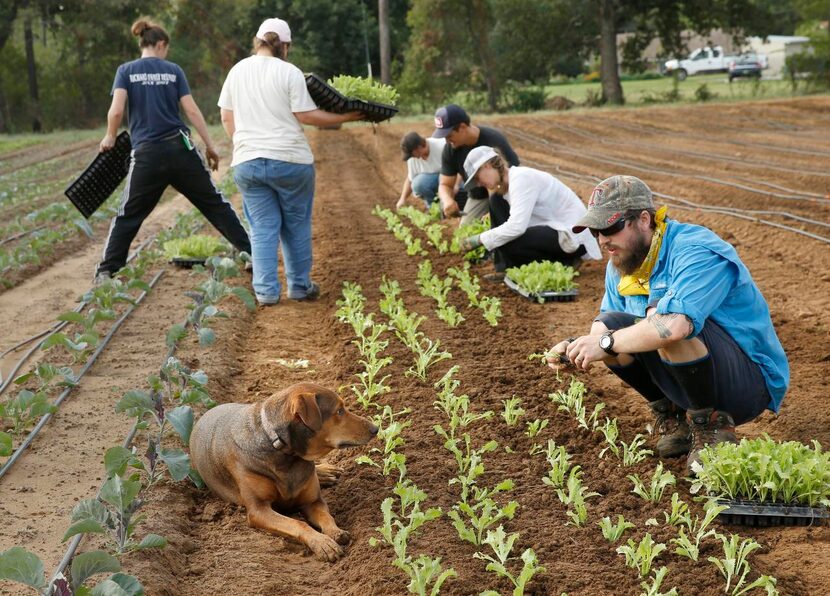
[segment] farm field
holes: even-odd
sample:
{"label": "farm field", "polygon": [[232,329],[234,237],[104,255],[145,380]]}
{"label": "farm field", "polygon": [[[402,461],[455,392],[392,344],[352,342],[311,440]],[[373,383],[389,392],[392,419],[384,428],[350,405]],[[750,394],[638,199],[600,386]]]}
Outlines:
{"label": "farm field", "polygon": [[[677,555],[670,541],[678,531],[663,521],[674,491],[702,518],[702,507],[691,500],[681,458],[663,463],[678,479],[655,505],[632,493],[631,473],[648,482],[659,460],[651,457],[627,467],[604,450],[603,435],[584,429],[547,395],[568,390],[573,378],[585,384],[587,411],[604,402],[600,417],[617,418],[621,437],[629,442],[652,421],[646,403],[607,370],[555,373],[527,356],[544,351],[560,339],[585,333],[602,297],[605,262],[588,262],[580,269],[578,301],[540,305],[481,279],[481,294],[500,298],[503,317],[492,327],[457,287],[448,299],[466,319],[453,329],[435,316],[435,301],[418,292],[418,264],[427,257],[439,277],[463,263],[459,255],[438,253],[421,231],[413,229],[429,256],[411,256],[372,212],[376,205],[393,208],[406,172],[397,148],[401,135],[413,129],[429,135],[431,121],[418,122],[347,126],[340,130],[308,130],[317,165],[314,230],[315,278],[323,290],[319,301],[248,310],[237,300],[221,305],[231,317],[214,323],[216,342],[204,348],[191,335],[178,344],[177,358],[191,368],[206,371],[210,396],[217,402],[253,402],[302,380],[341,390],[352,412],[364,413],[349,389],[363,369],[353,329],[336,318],[344,282],[359,284],[375,322],[387,322],[379,307],[382,279],[397,280],[406,309],[427,317],[419,329],[453,356],[427,369],[425,381],[407,374],[413,356],[391,331],[386,332],[390,392],[375,398],[405,422],[398,451],[406,456],[406,476],[427,494],[421,508],[440,507],[444,515],[423,525],[408,541],[408,553],[441,558],[441,568],[455,570],[440,592],[448,594],[512,593],[513,586],[472,554],[486,549],[461,540],[447,514],[458,500],[457,462],[433,427],[448,420],[433,404],[439,391],[435,386],[452,366],[473,413],[495,413],[466,427],[475,449],[494,439],[499,446],[482,454],[483,472],[476,485],[490,488],[509,478],[515,486],[493,498],[500,503],[518,502],[514,518],[502,522],[507,532],[519,532],[508,567],[518,574],[521,552],[531,547],[545,570],[532,577],[526,594],[640,594],[642,578],[601,534],[599,519],[620,514],[635,525],[624,536],[638,541],[647,533],[668,546],[653,566],[669,568],[660,591],[676,587],[680,594],[723,594],[725,581],[707,557],[723,557],[721,543],[712,537],[701,542],[698,562]],[[791,387],[778,417],[766,412],[758,421],[739,428],[740,435],[830,444],[830,410],[826,407],[830,357],[830,97],[503,117],[480,120],[505,132],[524,164],[552,172],[586,200],[594,183],[614,173],[644,178],[675,219],[706,225],[735,246],[766,298],[791,366]],[[296,594],[395,595],[407,593],[408,577],[391,563],[395,556],[389,545],[370,546],[370,538],[381,540],[382,502],[393,495],[397,472],[384,477],[377,468],[354,460],[384,446],[377,439],[365,447],[334,452],[326,459],[344,470],[337,485],[322,491],[337,524],[353,536],[344,558],[333,564],[317,561],[296,544],[248,527],[244,511],[186,482],[161,481],[143,493],[145,519],[138,532],[164,535],[169,545],[121,556],[124,571],[139,578],[148,594]],[[133,420],[114,410],[123,393],[140,387],[165,359],[167,330],[186,316],[191,299],[184,294],[201,281],[195,273],[171,268],[158,259],[148,271],[168,270],[111,341],[59,412],[0,483],[0,552],[21,545],[41,556],[49,574],[63,556],[70,512],[79,499],[91,498],[105,479],[103,453],[127,437]],[[64,244],[46,260],[18,275],[0,297],[2,351],[47,327],[87,289],[106,232],[97,227],[91,241]],[[829,527],[752,528],[716,525],[719,532],[755,538],[763,547],[751,555],[750,582],[761,574],[775,576],[780,594],[830,594],[830,531]],[[541,481],[551,469],[543,450],[549,439],[565,447],[588,489],[599,494],[587,500],[587,523],[575,527],[554,489]],[[0,154],[0,175],[26,176],[26,169],[40,167],[55,174],[84,166],[95,143],[87,140],[82,157],[64,166],[56,147],[24,146]],[[189,203],[178,197],[160,206],[142,229],[136,244],[170,225]],[[524,412],[512,427],[502,416],[504,399],[519,398]],[[527,422],[549,420],[533,439],[526,434]],[[133,443],[141,455],[149,439],[141,431]],[[0,582],[0,593],[21,594],[20,587]],[[103,541],[86,539],[80,551],[103,546]],[[0,359],[4,381],[14,359]],[[471,268],[480,277],[491,269],[485,264]],[[243,273],[234,282],[247,286],[250,277]]]}

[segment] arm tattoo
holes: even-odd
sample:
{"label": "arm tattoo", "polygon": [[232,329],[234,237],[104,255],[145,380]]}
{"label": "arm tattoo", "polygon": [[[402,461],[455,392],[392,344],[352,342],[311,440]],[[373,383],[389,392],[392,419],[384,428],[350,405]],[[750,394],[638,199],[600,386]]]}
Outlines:
{"label": "arm tattoo", "polygon": [[668,326],[670,322],[678,318],[682,317],[686,324],[685,334],[683,332],[682,337],[686,337],[694,330],[689,317],[684,314],[671,313],[665,314],[656,314],[648,317],[649,322],[655,327],[661,339],[668,339],[672,334]]}

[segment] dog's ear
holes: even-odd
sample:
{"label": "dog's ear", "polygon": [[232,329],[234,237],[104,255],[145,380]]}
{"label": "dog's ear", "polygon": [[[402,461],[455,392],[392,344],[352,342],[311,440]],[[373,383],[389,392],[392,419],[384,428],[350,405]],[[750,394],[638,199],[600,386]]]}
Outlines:
{"label": "dog's ear", "polygon": [[298,416],[304,425],[313,431],[319,431],[322,426],[321,414],[316,401],[316,393],[304,392],[293,395],[291,399],[291,411],[292,419]]}

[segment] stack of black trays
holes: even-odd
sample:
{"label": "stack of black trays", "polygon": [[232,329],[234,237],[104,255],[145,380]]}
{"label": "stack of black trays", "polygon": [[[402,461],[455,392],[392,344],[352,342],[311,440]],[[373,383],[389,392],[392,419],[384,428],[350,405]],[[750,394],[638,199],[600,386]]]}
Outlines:
{"label": "stack of black trays", "polygon": [[104,203],[117,188],[128,172],[131,152],[131,141],[128,133],[124,131],[117,137],[114,147],[110,151],[99,153],[82,174],[63,192],[81,213],[88,218]]}
{"label": "stack of black trays", "polygon": [[306,84],[312,98],[320,109],[330,112],[340,114],[353,111],[360,111],[364,113],[366,121],[379,122],[392,118],[398,112],[398,108],[383,104],[347,98],[320,77],[312,73],[306,75]]}

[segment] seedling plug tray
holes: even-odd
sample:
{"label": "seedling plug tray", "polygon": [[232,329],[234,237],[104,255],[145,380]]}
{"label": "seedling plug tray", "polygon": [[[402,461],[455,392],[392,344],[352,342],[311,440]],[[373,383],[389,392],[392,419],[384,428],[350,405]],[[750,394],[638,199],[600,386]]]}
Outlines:
{"label": "seedling plug tray", "polygon": [[530,300],[541,302],[570,302],[575,300],[578,295],[578,290],[576,289],[565,291],[550,291],[538,293],[529,292],[512,280],[507,275],[504,279],[505,285],[518,294]]}
{"label": "seedling plug tray", "polygon": [[306,75],[306,85],[311,96],[320,109],[330,112],[340,114],[353,111],[359,111],[363,112],[367,121],[374,122],[379,122],[389,119],[398,113],[398,108],[384,104],[347,98],[316,74],[311,73]]}
{"label": "seedling plug tray", "polygon": [[181,268],[190,269],[196,265],[205,265],[207,258],[196,258],[178,257],[174,257],[169,261],[173,264]]}
{"label": "seedling plug tray", "polygon": [[767,503],[749,500],[718,500],[723,505],[730,507],[719,514],[719,519],[724,523],[729,524],[762,527],[773,526],[799,526],[822,525],[830,516],[826,507],[795,506],[778,503]]}
{"label": "seedling plug tray", "polygon": [[109,151],[98,154],[82,174],[65,189],[64,193],[79,211],[88,218],[108,199],[128,173],[132,147],[129,134],[124,130],[116,139],[114,147]]}

